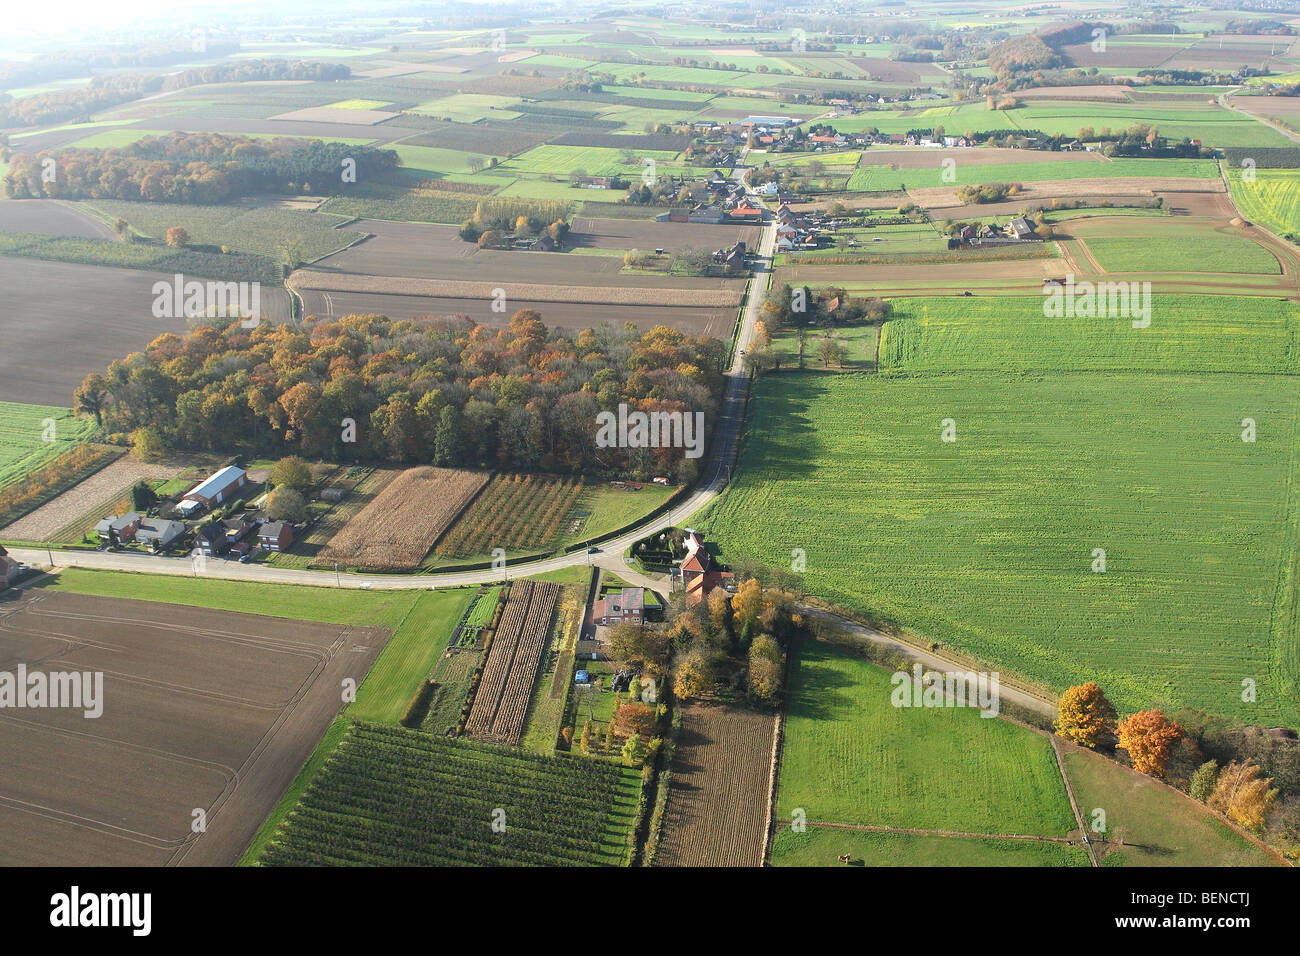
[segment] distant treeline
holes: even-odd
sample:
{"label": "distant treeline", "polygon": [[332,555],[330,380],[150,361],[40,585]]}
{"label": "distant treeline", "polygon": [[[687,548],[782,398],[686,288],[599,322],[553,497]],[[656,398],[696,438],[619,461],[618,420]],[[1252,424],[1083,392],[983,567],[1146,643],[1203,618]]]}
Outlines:
{"label": "distant treeline", "polygon": [[225,38],[209,32],[195,31],[150,44],[131,48],[119,47],[100,50],[66,50],[44,54],[22,62],[11,62],[0,65],[0,89],[7,90],[38,85],[58,80],[85,76],[88,72],[147,67],[160,67],[189,62],[206,57],[217,59],[239,52],[240,44],[233,38]]}
{"label": "distant treeline", "polygon": [[368,182],[397,168],[399,158],[394,150],[282,137],[268,141],[240,135],[177,132],[143,139],[124,148],[94,149],[65,149],[54,154],[14,155],[2,183],[6,198],[107,198],[164,202],[214,204],[254,193],[275,192],[327,195],[344,192],[343,171],[354,168],[356,182]]}
{"label": "distant treeline", "polygon": [[1300,168],[1300,146],[1266,148],[1258,147],[1222,147],[1225,162],[1231,168],[1241,168],[1245,159],[1253,160],[1254,166],[1261,169],[1282,168]]}
{"label": "distant treeline", "polygon": [[88,122],[94,113],[155,93],[186,88],[200,84],[277,80],[340,80],[349,78],[352,70],[346,65],[317,62],[295,62],[280,60],[251,60],[191,69],[169,76],[135,74],[98,76],[89,85],[0,101],[0,127],[43,126],[58,123]]}

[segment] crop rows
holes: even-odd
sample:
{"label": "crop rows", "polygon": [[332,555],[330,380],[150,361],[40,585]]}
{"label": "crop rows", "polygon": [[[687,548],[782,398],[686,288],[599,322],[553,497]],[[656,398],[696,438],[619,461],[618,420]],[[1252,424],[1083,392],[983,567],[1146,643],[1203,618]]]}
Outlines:
{"label": "crop rows", "polygon": [[464,557],[486,553],[495,548],[515,549],[542,548],[552,545],[559,536],[563,520],[571,511],[583,488],[582,478],[517,475],[499,475],[437,546],[436,554],[452,557]]}
{"label": "crop rows", "polygon": [[260,859],[264,866],[363,864],[374,865],[609,865],[626,861],[622,843],[603,844],[592,835],[629,827],[636,796],[625,772],[611,765],[529,754],[389,727],[355,723]]}
{"label": "crop rows", "polygon": [[327,547],[321,551],[319,560],[382,570],[409,570],[417,567],[440,536],[489,480],[488,474],[462,470],[419,467],[406,470],[394,479],[334,536]]}
{"label": "crop rows", "polygon": [[514,584],[491,645],[466,726],[466,732],[477,738],[516,745],[520,740],[538,664],[548,636],[553,612],[561,587],[553,583],[524,581]]}

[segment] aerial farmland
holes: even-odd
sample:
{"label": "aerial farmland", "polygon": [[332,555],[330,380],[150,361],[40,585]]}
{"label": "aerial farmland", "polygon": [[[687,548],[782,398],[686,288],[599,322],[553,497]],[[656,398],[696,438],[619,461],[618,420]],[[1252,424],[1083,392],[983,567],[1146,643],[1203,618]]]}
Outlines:
{"label": "aerial farmland", "polygon": [[[172,920],[164,893],[190,884],[134,868],[198,868],[230,900],[273,900],[285,915],[345,894],[377,922],[398,868],[600,868],[596,882],[549,881],[480,897],[464,875],[430,899],[548,906],[551,922],[591,896],[618,907],[633,879],[698,870],[891,869],[864,894],[886,914],[939,899],[964,926],[994,917],[1059,935],[1062,926],[1245,927],[1275,915],[1273,873],[1300,860],[1300,8],[1245,0],[1172,6],[847,1],[824,9],[726,2],[709,10],[581,1],[564,6],[431,3],[85,11],[55,24],[19,10],[0,56],[0,547],[0,866],[62,867],[53,895],[129,867]],[[628,938],[622,906],[573,920],[582,932]],[[834,896],[797,895],[836,926]],[[984,867],[1033,871],[1029,879],[969,878]],[[1160,892],[1208,894],[1175,913]]]}

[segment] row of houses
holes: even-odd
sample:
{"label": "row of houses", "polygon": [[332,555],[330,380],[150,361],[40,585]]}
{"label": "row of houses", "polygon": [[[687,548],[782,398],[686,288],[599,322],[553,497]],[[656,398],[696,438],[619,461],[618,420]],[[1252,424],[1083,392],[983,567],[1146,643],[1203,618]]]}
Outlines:
{"label": "row of houses", "polygon": [[1016,217],[1000,228],[990,225],[977,226],[967,225],[954,234],[949,246],[966,245],[975,247],[1013,244],[1017,243],[1042,241],[1033,223],[1025,217]]}
{"label": "row of houses", "polygon": [[[194,550],[206,556],[219,556],[229,553],[240,556],[251,551],[254,545],[269,551],[286,550],[293,541],[292,527],[288,522],[272,521],[250,521],[239,518],[211,520],[195,530]],[[95,526],[96,535],[103,545],[117,545],[139,543],[153,546],[160,550],[170,547],[185,535],[188,526],[182,521],[147,517],[132,511],[119,516],[109,516],[102,519]]]}
{"label": "row of houses", "polygon": [[815,248],[818,244],[818,229],[807,214],[796,212],[786,203],[782,203],[776,212],[777,228],[776,252],[789,252],[796,249]]}

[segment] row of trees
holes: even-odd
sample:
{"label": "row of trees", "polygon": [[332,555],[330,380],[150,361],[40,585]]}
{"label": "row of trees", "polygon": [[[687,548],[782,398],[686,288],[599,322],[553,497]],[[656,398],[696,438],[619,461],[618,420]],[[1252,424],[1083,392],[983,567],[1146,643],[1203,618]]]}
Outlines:
{"label": "row of trees", "polygon": [[1204,753],[1196,737],[1157,708],[1138,711],[1121,720],[1114,707],[1095,681],[1069,688],[1060,698],[1055,733],[1091,749],[1110,749],[1113,745],[1126,752],[1133,767],[1139,772],[1165,779],[1246,829],[1262,831],[1281,792],[1265,774],[1264,767],[1249,757],[1229,759],[1222,767],[1217,759],[1204,760]]}
{"label": "row of trees", "polygon": [[238,323],[200,325],[184,336],[168,333],[84,381],[73,399],[80,414],[96,416],[106,430],[159,453],[178,448],[272,456],[297,453],[309,458],[416,463],[643,476],[667,473],[692,481],[701,458],[684,458],[684,448],[598,447],[598,413],[627,405],[629,410],[703,413],[710,428],[722,385],[726,346],[714,338],[688,337],[674,329],[599,328],[571,334],[548,330],[536,312],[521,309],[503,330],[477,325],[468,319],[393,321],[376,314],[243,329]]}
{"label": "row of trees", "polygon": [[58,152],[14,156],[3,180],[4,194],[11,198],[105,198],[167,202],[213,204],[259,192],[331,193],[343,190],[346,171],[356,174],[350,181],[365,181],[385,175],[398,167],[396,151],[341,143],[280,137],[268,141],[240,135],[174,132],[155,137],[147,137],[122,149],[65,149]]}

